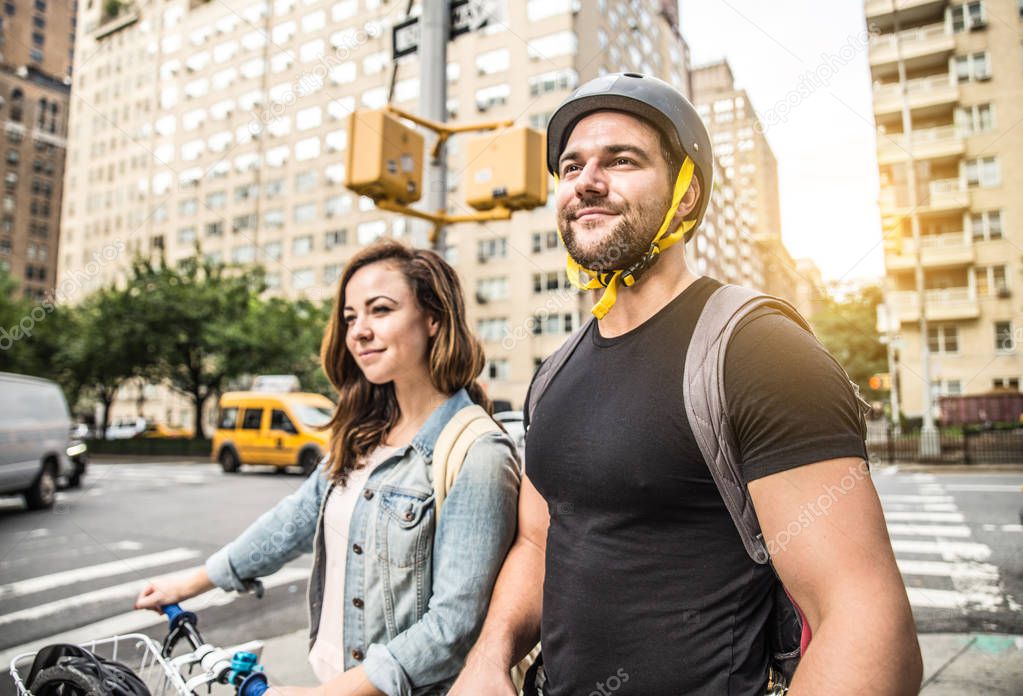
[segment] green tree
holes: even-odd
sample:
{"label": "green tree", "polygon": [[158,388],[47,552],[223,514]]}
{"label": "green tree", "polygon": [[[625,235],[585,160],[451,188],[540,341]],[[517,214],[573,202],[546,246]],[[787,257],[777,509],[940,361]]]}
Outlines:
{"label": "green tree", "polygon": [[195,411],[194,438],[203,438],[202,413],[208,399],[242,376],[261,370],[282,339],[274,339],[270,330],[260,322],[263,315],[260,294],[265,290],[264,271],[259,267],[241,269],[213,263],[201,256],[197,255],[183,260],[175,267],[140,260],[135,263],[128,285],[128,293],[144,309],[136,329],[155,339],[156,366],[151,375],[190,397]]}
{"label": "green tree", "polygon": [[881,342],[876,327],[876,308],[883,300],[883,294],[879,286],[866,286],[857,293],[840,302],[830,298],[826,300],[824,308],[813,317],[813,325],[815,332],[822,342],[847,371],[851,379],[859,385],[863,393],[870,399],[880,399],[883,393],[869,389],[868,380],[874,374],[887,371],[886,347]]}

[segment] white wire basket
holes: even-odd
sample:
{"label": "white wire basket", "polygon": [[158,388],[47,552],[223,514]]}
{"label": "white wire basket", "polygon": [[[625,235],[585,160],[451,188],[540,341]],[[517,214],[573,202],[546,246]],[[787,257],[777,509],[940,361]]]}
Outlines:
{"label": "white wire basket", "polygon": [[[121,663],[131,669],[146,685],[152,696],[191,696],[191,692],[187,687],[182,677],[161,655],[160,646],[150,638],[142,634],[127,634],[80,643],[80,646],[103,658]],[[26,678],[37,653],[31,652],[18,655],[12,661],[9,669],[19,696],[32,696],[29,686],[23,683],[23,674]]]}

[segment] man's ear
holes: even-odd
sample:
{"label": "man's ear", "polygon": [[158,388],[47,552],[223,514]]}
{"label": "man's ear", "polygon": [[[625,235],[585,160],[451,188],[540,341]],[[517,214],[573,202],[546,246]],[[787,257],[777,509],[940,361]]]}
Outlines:
{"label": "man's ear", "polygon": [[675,220],[680,223],[688,217],[696,208],[700,200],[701,192],[701,186],[698,177],[694,175],[689,187],[683,197],[675,216]]}

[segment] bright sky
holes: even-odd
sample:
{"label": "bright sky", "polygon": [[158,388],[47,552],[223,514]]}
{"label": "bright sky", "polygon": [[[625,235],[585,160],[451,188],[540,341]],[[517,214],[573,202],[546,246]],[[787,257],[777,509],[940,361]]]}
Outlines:
{"label": "bright sky", "polygon": [[725,58],[729,59],[738,87],[747,90],[753,106],[764,122],[766,135],[778,160],[783,240],[794,257],[810,257],[818,264],[826,280],[847,280],[881,275],[883,271],[874,126],[863,0],[786,0],[777,3],[760,0],[680,0],[680,28],[690,47],[694,66]]}

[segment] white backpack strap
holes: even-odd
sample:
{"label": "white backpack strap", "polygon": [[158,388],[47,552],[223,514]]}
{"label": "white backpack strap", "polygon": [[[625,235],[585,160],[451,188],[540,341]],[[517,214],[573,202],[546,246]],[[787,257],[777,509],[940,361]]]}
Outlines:
{"label": "white backpack strap", "polygon": [[441,508],[448,492],[454,484],[469,449],[480,437],[488,433],[501,431],[500,427],[482,407],[476,404],[472,404],[458,411],[441,431],[434,448],[432,463],[432,476],[435,499],[435,515],[439,519]]}

